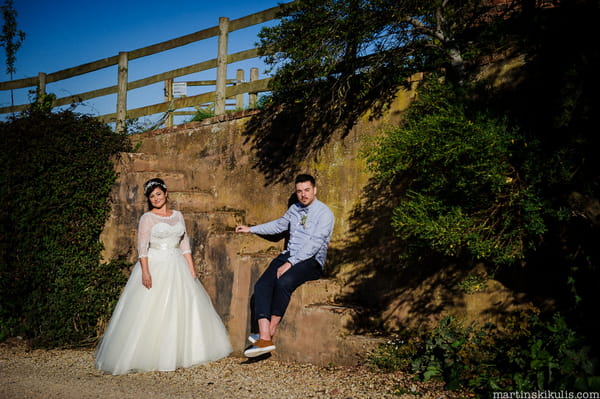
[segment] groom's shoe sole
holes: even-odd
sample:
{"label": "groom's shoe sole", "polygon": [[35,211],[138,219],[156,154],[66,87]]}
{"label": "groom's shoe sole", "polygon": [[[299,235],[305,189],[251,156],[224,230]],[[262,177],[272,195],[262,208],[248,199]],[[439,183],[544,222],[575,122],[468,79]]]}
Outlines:
{"label": "groom's shoe sole", "polygon": [[271,345],[264,347],[259,347],[255,345],[251,346],[251,347],[244,351],[244,355],[249,358],[256,357],[260,356],[273,351],[276,349],[275,345]]}

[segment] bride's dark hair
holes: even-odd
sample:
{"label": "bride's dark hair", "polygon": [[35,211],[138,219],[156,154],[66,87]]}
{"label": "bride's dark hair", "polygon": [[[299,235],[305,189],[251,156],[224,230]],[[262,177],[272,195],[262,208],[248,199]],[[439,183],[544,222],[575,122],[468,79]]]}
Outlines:
{"label": "bride's dark hair", "polygon": [[151,203],[149,198],[150,194],[154,191],[155,188],[158,188],[166,194],[167,190],[167,189],[166,185],[162,179],[158,178],[154,178],[149,180],[144,184],[144,194],[146,197],[148,201],[149,209],[152,209],[153,207]]}

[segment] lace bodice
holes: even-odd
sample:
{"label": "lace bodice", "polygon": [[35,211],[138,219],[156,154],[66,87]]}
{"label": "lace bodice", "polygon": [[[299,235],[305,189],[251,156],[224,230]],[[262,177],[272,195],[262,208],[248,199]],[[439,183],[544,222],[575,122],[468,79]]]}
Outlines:
{"label": "lace bodice", "polygon": [[189,238],[186,231],[185,222],[181,212],[174,210],[171,216],[163,217],[150,212],[144,213],[140,219],[138,230],[138,255],[140,258],[148,256],[148,251],[150,244],[162,245],[168,247],[179,247],[183,253],[191,253]]}

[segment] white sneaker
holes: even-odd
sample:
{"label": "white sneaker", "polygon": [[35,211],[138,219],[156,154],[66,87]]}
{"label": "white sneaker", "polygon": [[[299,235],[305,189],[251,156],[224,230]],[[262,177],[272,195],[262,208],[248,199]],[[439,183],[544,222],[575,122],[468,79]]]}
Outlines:
{"label": "white sneaker", "polygon": [[271,352],[276,349],[276,348],[272,341],[265,341],[260,339],[254,343],[251,347],[244,351],[244,355],[247,357],[255,357]]}

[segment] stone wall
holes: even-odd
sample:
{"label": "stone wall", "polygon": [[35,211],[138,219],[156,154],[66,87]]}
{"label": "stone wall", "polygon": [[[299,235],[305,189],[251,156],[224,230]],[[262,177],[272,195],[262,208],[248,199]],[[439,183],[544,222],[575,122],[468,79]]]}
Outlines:
{"label": "stone wall", "polygon": [[[235,234],[234,229],[237,224],[253,225],[272,220],[283,215],[294,192],[294,183],[271,183],[255,169],[256,159],[243,134],[244,126],[256,112],[248,111],[150,132],[130,137],[136,152],[122,154],[117,163],[118,178],[112,193],[112,211],[101,237],[105,247],[104,260],[123,256],[133,263],[136,259],[136,236],[139,217],[148,209],[142,190],[143,182],[152,177],[162,177],[168,186],[170,207],[183,211],[191,241],[195,265],[202,282],[227,326],[235,351],[242,352],[251,328],[250,307],[253,285],[270,261],[283,247],[284,240],[268,239],[249,234]],[[367,138],[378,132],[380,124],[363,120],[344,138],[336,137],[319,153],[318,162],[313,158],[303,161],[303,171],[314,175],[317,180],[318,198],[330,206],[336,219],[330,251],[341,250],[349,231],[349,216],[369,179],[364,160],[358,156]],[[341,308],[332,308],[333,292],[341,292],[339,285],[331,281],[329,291],[308,288],[294,296],[290,310],[282,322],[281,343],[286,341],[286,332],[297,331],[293,328],[295,316],[309,318],[313,333],[320,330],[326,336],[334,331],[336,344],[329,355],[309,355],[305,360],[315,363],[347,363],[339,345],[363,346],[361,342],[353,344],[343,336],[351,332],[344,328],[350,313]],[[282,348],[277,356],[292,360],[304,360]],[[332,317],[315,317],[311,311],[328,314]],[[402,97],[398,103],[406,104],[409,97]],[[293,341],[284,346],[293,349]],[[303,348],[294,348],[298,355]]]}
{"label": "stone wall", "polygon": [[[462,294],[454,287],[468,272],[457,267],[456,272],[435,272],[417,280],[411,279],[414,271],[401,272],[397,247],[389,228],[389,217],[385,215],[388,194],[372,190],[365,162],[359,155],[364,146],[388,124],[396,122],[410,101],[410,93],[401,92],[385,117],[376,121],[360,120],[348,135],[335,137],[321,149],[318,157],[302,160],[302,171],[313,174],[317,178],[318,198],[331,207],[336,219],[328,260],[328,278],[304,285],[295,294],[277,336],[277,356],[282,359],[323,364],[353,364],[379,341],[354,334],[371,322],[393,328],[419,327],[424,323],[433,323],[447,313],[474,320],[492,320],[499,312],[515,307],[514,294],[497,282],[488,283],[494,289],[472,296]],[[247,122],[259,111],[246,111],[207,120],[149,132],[130,137],[137,152],[122,154],[116,165],[119,176],[112,193],[112,211],[101,237],[105,246],[104,260],[123,257],[133,262],[137,255],[135,247],[138,219],[148,209],[142,190],[143,183],[151,177],[162,177],[168,186],[170,207],[183,211],[191,241],[196,269],[216,308],[226,324],[235,351],[240,354],[247,344],[246,338],[251,330],[250,302],[254,283],[271,260],[284,247],[283,239],[268,239],[249,234],[237,234],[233,231],[238,224],[259,224],[282,216],[295,189],[292,183],[274,183],[266,180],[256,167],[257,159],[243,132]],[[366,212],[363,218],[357,217],[357,209]],[[352,307],[349,303],[362,306],[362,310]]]}

